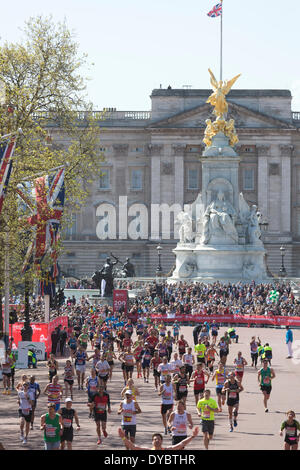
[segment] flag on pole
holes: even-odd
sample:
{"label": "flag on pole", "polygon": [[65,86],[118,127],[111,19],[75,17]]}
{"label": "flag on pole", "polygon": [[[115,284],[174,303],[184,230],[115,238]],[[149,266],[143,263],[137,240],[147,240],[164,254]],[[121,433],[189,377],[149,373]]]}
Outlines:
{"label": "flag on pole", "polygon": [[0,215],[1,213],[4,199],[7,189],[12,169],[12,158],[16,143],[16,139],[14,137],[0,144]]}
{"label": "flag on pole", "polygon": [[65,193],[64,179],[65,173],[65,169],[61,168],[54,174],[36,178],[31,189],[31,194],[26,193],[23,186],[19,186],[17,192],[27,207],[31,210],[32,214],[27,220],[28,224],[34,228],[34,238],[29,247],[26,254],[22,270],[23,274],[26,270],[30,262],[33,261],[38,271],[40,271],[41,262],[48,251],[53,260],[53,276],[57,277],[58,273],[57,258],[57,245],[59,238],[59,230],[63,213]]}
{"label": "flag on pole", "polygon": [[216,4],[211,11],[207,14],[208,16],[213,18],[221,15],[222,13],[222,2],[217,4]]}

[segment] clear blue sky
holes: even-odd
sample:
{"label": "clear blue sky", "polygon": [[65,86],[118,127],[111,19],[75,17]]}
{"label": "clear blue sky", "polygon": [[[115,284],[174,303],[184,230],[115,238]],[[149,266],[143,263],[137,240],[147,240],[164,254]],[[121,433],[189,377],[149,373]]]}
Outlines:
{"label": "clear blue sky", "polygon": [[[195,88],[210,88],[208,66],[213,70],[218,79],[219,73],[220,18],[208,18],[207,13],[219,0],[53,0],[49,2],[38,0],[14,0],[13,9],[7,4],[2,9],[1,41],[15,42],[21,40],[23,23],[32,16],[52,14],[55,21],[66,21],[68,28],[74,31],[76,40],[80,45],[80,50],[87,53],[89,64],[95,64],[82,72],[89,77],[88,94],[96,109],[113,106],[119,110],[149,110],[151,89],[170,86],[176,89],[188,84]],[[230,78],[239,73],[243,73],[234,88],[291,89],[293,96],[292,109],[300,112],[300,66],[299,41],[300,2],[289,0],[224,0],[223,31],[223,78]]]}

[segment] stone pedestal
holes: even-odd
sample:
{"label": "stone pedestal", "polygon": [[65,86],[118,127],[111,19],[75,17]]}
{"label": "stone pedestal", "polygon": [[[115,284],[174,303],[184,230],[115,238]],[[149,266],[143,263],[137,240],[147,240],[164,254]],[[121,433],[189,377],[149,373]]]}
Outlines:
{"label": "stone pedestal", "polygon": [[220,245],[212,246],[184,244],[178,244],[173,251],[176,257],[176,267],[173,273],[171,280],[183,280],[187,279],[200,280],[209,278],[216,280],[251,280],[260,281],[268,279],[265,263],[265,251],[263,247],[250,245]]}

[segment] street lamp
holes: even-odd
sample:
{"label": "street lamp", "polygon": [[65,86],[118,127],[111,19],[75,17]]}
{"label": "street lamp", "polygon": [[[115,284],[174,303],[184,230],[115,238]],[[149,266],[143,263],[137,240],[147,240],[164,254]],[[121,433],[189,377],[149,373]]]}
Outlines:
{"label": "street lamp", "polygon": [[162,272],[161,259],[162,248],[159,243],[156,249],[157,249],[158,257],[158,265],[156,270],[156,274],[160,276]]}
{"label": "street lamp", "polygon": [[286,250],[284,246],[282,246],[280,247],[281,259],[281,264],[280,273],[280,277],[285,277],[287,273],[286,274],[286,270],[284,264],[284,258]]}

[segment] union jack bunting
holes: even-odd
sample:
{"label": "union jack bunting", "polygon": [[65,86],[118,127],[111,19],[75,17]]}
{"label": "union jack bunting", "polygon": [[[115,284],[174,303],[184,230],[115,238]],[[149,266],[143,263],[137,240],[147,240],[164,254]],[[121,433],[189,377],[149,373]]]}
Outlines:
{"label": "union jack bunting", "polygon": [[213,8],[207,15],[214,18],[215,17],[220,16],[222,13],[222,3],[218,3],[218,4],[213,7]]}
{"label": "union jack bunting", "polygon": [[34,228],[35,235],[27,251],[22,270],[23,274],[26,270],[30,262],[33,261],[38,271],[40,271],[41,262],[48,251],[53,259],[53,277],[57,277],[58,273],[57,258],[57,245],[59,238],[59,230],[64,206],[65,188],[64,183],[65,169],[61,168],[56,174],[40,177],[34,180],[33,186],[31,194],[18,187],[18,193],[25,204],[31,211],[32,215],[27,218],[27,223]]}
{"label": "union jack bunting", "polygon": [[1,213],[4,199],[7,189],[12,169],[12,158],[16,143],[16,139],[13,138],[1,143],[0,146],[0,215]]}

